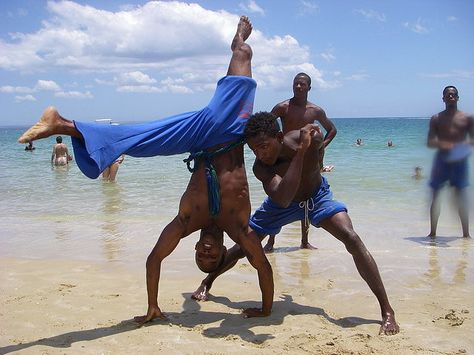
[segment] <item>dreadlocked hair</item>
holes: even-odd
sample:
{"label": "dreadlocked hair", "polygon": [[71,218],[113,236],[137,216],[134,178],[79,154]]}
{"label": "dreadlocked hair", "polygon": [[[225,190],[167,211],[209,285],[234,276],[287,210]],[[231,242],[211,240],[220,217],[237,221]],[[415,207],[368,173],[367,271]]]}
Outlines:
{"label": "dreadlocked hair", "polygon": [[246,140],[263,134],[272,137],[276,137],[277,133],[281,131],[277,121],[277,117],[270,112],[261,111],[254,114],[249,118],[246,124],[244,131],[244,136]]}

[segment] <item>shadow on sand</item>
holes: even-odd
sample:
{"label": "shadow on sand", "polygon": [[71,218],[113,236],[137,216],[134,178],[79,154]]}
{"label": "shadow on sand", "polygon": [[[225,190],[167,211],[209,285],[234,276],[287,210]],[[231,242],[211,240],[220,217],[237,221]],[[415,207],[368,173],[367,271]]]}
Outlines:
{"label": "shadow on sand", "polygon": [[[268,317],[244,319],[241,314],[201,311],[200,303],[191,299],[191,293],[184,293],[183,312],[174,312],[166,313],[168,320],[158,320],[147,323],[145,327],[165,325],[192,328],[221,321],[220,326],[207,328],[202,331],[202,335],[211,338],[217,338],[231,336],[237,336],[245,341],[260,344],[270,339],[274,338],[273,334],[264,333],[256,334],[250,329],[257,326],[274,325],[282,324],[286,315],[305,315],[309,314],[321,317],[334,324],[343,328],[350,328],[365,324],[382,324],[379,320],[364,319],[357,317],[348,317],[337,319],[331,317],[322,308],[302,305],[293,302],[293,298],[288,295],[281,296],[279,301],[274,302],[272,314]],[[1,347],[0,354],[16,352],[35,346],[48,346],[56,348],[69,348],[73,343],[94,340],[130,331],[139,331],[139,326],[130,318],[112,326],[69,332],[46,338],[42,338],[34,341]],[[233,302],[225,297],[215,297],[210,294],[210,301],[222,304],[234,309],[241,309],[261,306],[259,302],[248,301],[244,302]]]}
{"label": "shadow on sand", "polygon": [[461,240],[467,239],[462,237],[446,236],[438,236],[434,238],[426,236],[421,236],[423,237],[407,237],[403,239],[407,240],[412,241],[420,244],[426,246],[448,247],[451,247],[450,243],[456,240],[458,240],[463,239]]}

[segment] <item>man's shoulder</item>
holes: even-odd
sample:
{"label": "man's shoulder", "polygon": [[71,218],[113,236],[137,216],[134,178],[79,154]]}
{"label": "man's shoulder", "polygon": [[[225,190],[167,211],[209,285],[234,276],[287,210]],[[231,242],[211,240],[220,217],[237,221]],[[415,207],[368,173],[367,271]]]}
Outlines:
{"label": "man's shoulder", "polygon": [[325,113],[324,109],[317,105],[313,103],[308,101],[306,107],[308,109],[312,116],[315,116],[315,118],[324,117],[325,117]]}

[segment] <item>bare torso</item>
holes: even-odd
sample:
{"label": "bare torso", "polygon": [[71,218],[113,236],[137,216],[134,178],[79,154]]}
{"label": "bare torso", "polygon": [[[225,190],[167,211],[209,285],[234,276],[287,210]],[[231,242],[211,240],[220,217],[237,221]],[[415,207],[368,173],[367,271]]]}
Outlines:
{"label": "bare torso", "polygon": [[464,142],[469,134],[473,137],[474,131],[473,116],[458,110],[445,110],[433,116],[430,122],[430,129],[428,139],[435,139],[453,144]]}
{"label": "bare torso", "polygon": [[278,104],[272,109],[272,113],[281,118],[283,126],[283,133],[299,129],[305,125],[317,121],[324,127],[326,131],[330,130],[330,126],[326,123],[327,119],[325,112],[322,108],[308,101],[302,105],[295,104],[292,98]]}
{"label": "bare torso", "polygon": [[[192,174],[191,178],[186,190],[181,199],[179,215],[181,219],[187,221],[188,227],[190,231],[204,228],[214,223],[226,232],[231,237],[238,235],[243,228],[246,230],[250,213],[250,208],[249,191],[243,155],[243,146],[239,146],[226,153],[214,157],[212,161],[218,175],[220,188],[220,212],[216,218],[211,218],[209,211],[207,183],[205,171],[205,164],[201,162],[197,171]],[[219,147],[213,147],[212,151]]]}

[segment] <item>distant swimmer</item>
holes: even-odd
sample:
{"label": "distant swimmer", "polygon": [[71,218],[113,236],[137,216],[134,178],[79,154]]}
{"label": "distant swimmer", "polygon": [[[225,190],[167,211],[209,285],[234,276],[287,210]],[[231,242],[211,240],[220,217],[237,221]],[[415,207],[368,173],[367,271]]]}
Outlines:
{"label": "distant swimmer", "polygon": [[36,149],[33,145],[32,141],[29,141],[27,147],[26,145],[24,150],[27,151],[32,151]]}
{"label": "distant swimmer", "polygon": [[364,144],[361,138],[358,138],[356,141],[355,146],[362,146]]}
{"label": "distant swimmer", "polygon": [[389,148],[394,147],[392,140],[389,140],[387,143],[387,145]]}
{"label": "distant swimmer", "polygon": [[440,213],[439,193],[444,184],[449,181],[450,185],[455,188],[456,197],[462,228],[463,237],[470,237],[469,228],[468,205],[468,198],[466,192],[466,188],[469,184],[468,171],[468,160],[474,141],[474,115],[457,110],[457,104],[459,97],[457,88],[453,86],[446,86],[443,91],[443,100],[445,104],[445,110],[432,116],[430,122],[427,143],[428,147],[438,149],[435,156],[431,173],[430,185],[432,189],[432,202],[430,210],[430,217],[431,229],[428,236],[436,238],[437,226]]}
{"label": "distant swimmer", "polygon": [[56,140],[56,144],[54,144],[51,159],[51,163],[55,165],[56,166],[63,166],[67,165],[70,160],[72,160],[72,156],[69,153],[67,146],[62,141],[62,137],[57,135]]}
{"label": "distant swimmer", "polygon": [[321,170],[321,172],[330,172],[334,169],[334,165],[326,165],[328,166],[324,166]]}
{"label": "distant swimmer", "polygon": [[423,179],[422,170],[423,169],[419,166],[416,166],[414,170],[414,175],[413,173],[412,178],[413,178],[417,180]]}

